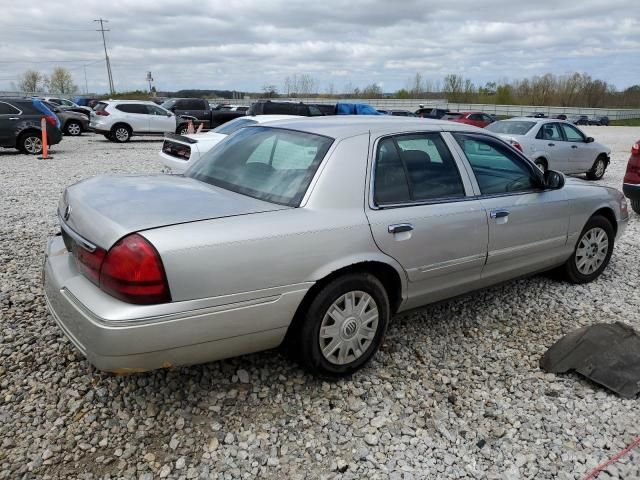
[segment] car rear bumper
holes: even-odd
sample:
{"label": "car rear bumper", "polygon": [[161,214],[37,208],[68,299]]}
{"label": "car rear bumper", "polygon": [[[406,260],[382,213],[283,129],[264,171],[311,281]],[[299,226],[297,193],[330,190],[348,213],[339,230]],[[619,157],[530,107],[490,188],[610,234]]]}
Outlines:
{"label": "car rear bumper", "polygon": [[119,303],[117,299],[111,299],[116,307],[123,306],[131,313],[131,318],[117,321],[105,320],[77,298],[70,289],[87,282],[75,268],[74,258],[67,252],[61,236],[51,238],[47,246],[43,271],[43,282],[47,306],[57,324],[81,353],[98,369],[118,373],[130,373],[174,366],[202,363],[272,348],[278,346],[284,338],[289,322],[307,290],[307,286],[283,295],[273,295],[248,301],[223,304],[216,307],[180,310],[175,307],[191,302],[178,302],[167,304],[174,313],[138,318],[137,313],[149,307]]}
{"label": "car rear bumper", "polygon": [[181,160],[177,158],[160,151],[159,154],[165,167],[164,171],[168,173],[176,173],[180,174],[184,173],[191,164],[196,161],[199,157],[197,150],[191,150],[191,157],[187,160]]}
{"label": "car rear bumper", "polygon": [[626,197],[630,199],[635,200],[640,199],[640,185],[625,183],[623,185],[623,192]]}

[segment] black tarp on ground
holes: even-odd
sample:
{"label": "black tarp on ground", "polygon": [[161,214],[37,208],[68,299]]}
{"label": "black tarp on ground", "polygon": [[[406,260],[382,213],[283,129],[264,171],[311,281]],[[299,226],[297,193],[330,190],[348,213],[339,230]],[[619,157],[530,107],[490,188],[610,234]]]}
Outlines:
{"label": "black tarp on ground", "polygon": [[610,389],[625,398],[632,398],[640,392],[640,337],[634,329],[627,325],[619,322],[612,324],[598,324],[576,330],[564,336],[548,349],[540,361],[541,369],[551,373],[562,373],[573,370],[598,383]]}

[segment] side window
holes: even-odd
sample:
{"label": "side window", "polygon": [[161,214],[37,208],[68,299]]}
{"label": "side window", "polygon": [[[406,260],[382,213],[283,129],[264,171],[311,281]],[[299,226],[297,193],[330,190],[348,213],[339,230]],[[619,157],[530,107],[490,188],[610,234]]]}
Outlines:
{"label": "side window", "polygon": [[505,145],[500,144],[497,140],[464,134],[452,133],[463,150],[472,168],[482,194],[487,195],[509,193],[533,190],[538,186],[537,178],[534,173],[531,166],[524,160],[520,158]]}
{"label": "side window", "polygon": [[9,104],[2,102],[0,102],[0,115],[20,114],[19,113],[21,112],[13,106]]}
{"label": "side window", "polygon": [[552,140],[559,141],[563,140],[562,134],[559,127],[559,124],[555,123],[548,123],[543,125],[542,126],[540,131],[541,133],[541,138],[545,140]]}
{"label": "side window", "polygon": [[308,105],[310,117],[311,116],[323,116],[323,113],[316,107],[312,105]]}
{"label": "side window", "polygon": [[148,114],[153,115],[162,116],[166,116],[167,112],[163,109],[155,105],[146,105],[147,111]]}
{"label": "side window", "polygon": [[378,143],[374,175],[374,200],[377,205],[404,203],[411,201],[406,173],[398,151],[392,138],[386,138]]}
{"label": "side window", "polygon": [[116,106],[116,109],[126,113],[139,114],[148,114],[148,109],[147,111],[146,105],[138,104],[121,104]]}
{"label": "side window", "polygon": [[567,124],[561,124],[568,142],[584,142],[585,138],[583,134],[577,129],[571,125]]}
{"label": "side window", "polygon": [[482,120],[482,116],[479,114],[472,114],[467,117],[471,120],[476,121],[480,121]]}

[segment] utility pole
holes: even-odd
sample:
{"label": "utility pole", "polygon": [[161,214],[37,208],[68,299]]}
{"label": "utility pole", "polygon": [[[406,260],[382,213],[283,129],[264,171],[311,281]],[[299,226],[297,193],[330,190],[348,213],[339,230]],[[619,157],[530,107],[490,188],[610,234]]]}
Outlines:
{"label": "utility pole", "polygon": [[108,77],[110,92],[113,95],[115,92],[112,74],[109,57],[107,51],[105,36],[104,31],[111,31],[108,29],[104,29],[103,23],[108,23],[108,20],[104,20],[101,18],[93,21],[100,23],[100,27],[97,31],[101,32],[102,36],[105,55],[106,66],[107,68]]}
{"label": "utility pole", "polygon": [[85,86],[85,94],[88,94],[88,85],[87,78],[86,65],[83,65],[84,70]]}

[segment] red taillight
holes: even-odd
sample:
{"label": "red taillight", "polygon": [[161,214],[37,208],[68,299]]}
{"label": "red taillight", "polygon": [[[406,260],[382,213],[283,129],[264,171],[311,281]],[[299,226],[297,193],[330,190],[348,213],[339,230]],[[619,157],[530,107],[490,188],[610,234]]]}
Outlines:
{"label": "red taillight", "polygon": [[109,113],[107,111],[103,110],[97,110],[99,111],[95,111],[95,114],[99,116],[109,116]]}
{"label": "red taillight", "polygon": [[48,123],[53,126],[57,126],[57,121],[58,123],[57,117],[54,115],[47,115],[45,118]]}
{"label": "red taillight", "polygon": [[93,283],[99,286],[100,271],[106,252],[105,250],[98,248],[93,252],[88,251],[74,243],[72,248],[73,254],[76,260],[76,264],[81,273]]}
{"label": "red taillight", "polygon": [[632,150],[632,154],[628,162],[626,172],[623,181],[623,183],[638,185],[640,185],[640,141],[633,146]]}
{"label": "red taillight", "polygon": [[516,141],[512,141],[510,142],[513,147],[522,152],[523,152],[522,146],[517,142]]}
{"label": "red taillight", "polygon": [[106,254],[100,272],[100,288],[107,293],[126,302],[138,304],[150,304],[171,302],[171,298],[163,266],[158,253],[148,241],[138,234],[132,234],[118,241]]}

